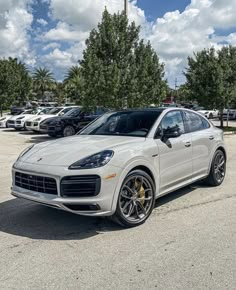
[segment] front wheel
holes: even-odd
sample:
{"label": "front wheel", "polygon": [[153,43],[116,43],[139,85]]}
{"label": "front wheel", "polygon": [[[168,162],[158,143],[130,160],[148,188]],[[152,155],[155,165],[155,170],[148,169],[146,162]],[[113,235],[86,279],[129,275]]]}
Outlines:
{"label": "front wheel", "polygon": [[226,159],[225,155],[221,150],[217,150],[214,155],[211,166],[210,173],[206,180],[206,183],[212,186],[218,186],[222,184],[224,180],[226,171]]}
{"label": "front wheel", "polygon": [[117,208],[115,213],[111,219],[123,226],[128,227],[134,227],[143,224],[148,218],[152,212],[154,206],[155,200],[155,187],[153,181],[149,175],[145,172],[141,170],[135,170],[128,174],[123,183],[121,187],[117,203]]}
{"label": "front wheel", "polygon": [[75,135],[76,132],[73,126],[66,126],[63,131],[63,137],[67,137]]}

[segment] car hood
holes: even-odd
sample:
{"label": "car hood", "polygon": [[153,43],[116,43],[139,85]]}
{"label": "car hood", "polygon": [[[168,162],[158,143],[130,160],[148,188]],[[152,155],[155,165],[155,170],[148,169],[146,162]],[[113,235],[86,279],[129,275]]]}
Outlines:
{"label": "car hood", "polygon": [[19,118],[24,117],[25,120],[27,118],[28,119],[33,117],[35,115],[28,114],[22,115],[24,114],[20,115],[13,116],[9,119],[12,120],[17,120]]}
{"label": "car hood", "polygon": [[[55,118],[55,115],[45,118],[44,124],[48,125],[51,124],[59,122],[61,120],[62,120],[63,117],[56,116]],[[47,119],[49,120],[46,120]]]}
{"label": "car hood", "polygon": [[41,143],[36,145],[27,153],[20,158],[20,161],[33,164],[53,166],[69,166],[75,162],[81,159],[94,154],[100,152],[104,150],[113,150],[116,154],[116,150],[118,152],[120,147],[130,149],[130,146],[141,142],[145,142],[145,138],[134,137],[112,136],[100,136],[76,135],[78,136],[69,137],[58,140]]}
{"label": "car hood", "polygon": [[55,117],[55,115],[45,114],[46,115],[41,115],[33,116],[30,120],[30,121],[34,121],[40,118],[40,122],[49,118]]}

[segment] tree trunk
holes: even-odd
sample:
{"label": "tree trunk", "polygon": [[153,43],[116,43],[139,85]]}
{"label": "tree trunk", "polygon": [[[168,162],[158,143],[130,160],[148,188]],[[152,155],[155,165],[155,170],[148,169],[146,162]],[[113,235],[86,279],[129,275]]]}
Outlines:
{"label": "tree trunk", "polygon": [[220,127],[223,128],[224,127],[223,116],[223,110],[220,110]]}
{"label": "tree trunk", "polygon": [[0,115],[2,118],[3,114],[3,111],[2,102],[0,105]]}

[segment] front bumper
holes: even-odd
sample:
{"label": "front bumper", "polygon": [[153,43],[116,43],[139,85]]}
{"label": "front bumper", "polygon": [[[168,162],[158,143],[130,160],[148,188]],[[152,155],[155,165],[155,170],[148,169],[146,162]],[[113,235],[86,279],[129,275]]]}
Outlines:
{"label": "front bumper", "polygon": [[[81,215],[88,216],[108,216],[114,214],[114,209],[112,209],[115,194],[119,180],[119,176],[121,172],[120,168],[113,166],[108,166],[94,170],[79,170],[73,171],[63,167],[43,166],[37,166],[20,162],[18,162],[17,168],[13,168],[13,176],[12,195],[16,197],[22,198],[48,206]],[[61,191],[61,182],[63,178],[70,176],[77,176],[92,175],[95,174],[101,177],[101,185],[99,195],[88,197],[64,197]],[[19,187],[15,185],[15,175],[17,171],[23,174],[29,174],[56,179],[57,189],[57,193],[56,195],[38,192]],[[117,175],[111,179],[107,179],[107,176],[113,174]],[[55,173],[51,175],[50,171]],[[31,170],[33,166],[35,170]]]}
{"label": "front bumper", "polygon": [[40,125],[39,130],[39,131],[43,133],[50,134],[58,135],[62,133],[62,128],[61,126],[57,126],[49,125],[50,126],[44,125]]}
{"label": "front bumper", "polygon": [[8,128],[15,128],[20,129],[24,128],[24,122],[20,121],[16,121],[13,123],[14,122],[10,123],[8,121],[7,126],[8,124]]}
{"label": "front bumper", "polygon": [[6,121],[0,121],[0,128],[6,128]]}
{"label": "front bumper", "polygon": [[40,130],[39,122],[26,122],[26,129],[29,131],[35,131],[39,132]]}

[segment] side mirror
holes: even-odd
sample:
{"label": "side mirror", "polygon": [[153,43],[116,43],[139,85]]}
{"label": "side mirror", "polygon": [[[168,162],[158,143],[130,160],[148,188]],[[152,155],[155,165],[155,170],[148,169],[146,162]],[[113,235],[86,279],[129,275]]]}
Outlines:
{"label": "side mirror", "polygon": [[181,135],[181,134],[180,130],[173,130],[169,129],[171,130],[166,130],[163,132],[163,136],[165,139],[176,138],[180,137]]}

